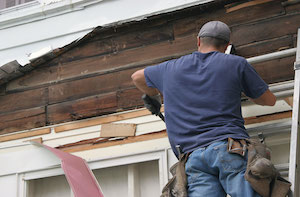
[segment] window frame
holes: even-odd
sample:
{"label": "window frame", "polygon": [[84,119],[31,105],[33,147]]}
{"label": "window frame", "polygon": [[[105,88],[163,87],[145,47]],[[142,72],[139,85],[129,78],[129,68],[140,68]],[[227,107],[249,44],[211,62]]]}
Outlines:
{"label": "window frame", "polygon": [[6,3],[10,0],[4,0],[4,2],[3,0],[1,4],[0,2],[0,11],[13,8],[16,7],[21,6],[25,4],[32,4],[32,2],[39,2],[36,0],[14,0],[15,4],[16,5],[14,5],[7,7]]}

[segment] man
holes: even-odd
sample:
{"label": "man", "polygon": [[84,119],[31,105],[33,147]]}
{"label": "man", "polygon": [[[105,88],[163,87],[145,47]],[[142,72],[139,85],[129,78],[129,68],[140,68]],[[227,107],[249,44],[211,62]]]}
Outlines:
{"label": "man", "polygon": [[247,162],[247,158],[236,154],[227,153],[227,141],[229,137],[235,139],[245,139],[249,138],[244,125],[244,121],[241,114],[241,96],[242,92],[257,104],[273,106],[277,99],[270,91],[267,85],[258,75],[254,69],[244,58],[224,53],[230,41],[230,29],[226,24],[219,21],[212,21],[207,23],[201,28],[197,39],[198,51],[188,55],[137,71],[132,76],[134,84],[143,92],[160,103],[159,91],[164,95],[165,118],[169,140],[174,153],[178,156],[175,146],[179,145],[184,153],[191,153],[186,164],[186,171],[188,183],[188,197],[220,197],[228,194],[232,197],[238,197],[259,196],[251,187],[244,177]]}

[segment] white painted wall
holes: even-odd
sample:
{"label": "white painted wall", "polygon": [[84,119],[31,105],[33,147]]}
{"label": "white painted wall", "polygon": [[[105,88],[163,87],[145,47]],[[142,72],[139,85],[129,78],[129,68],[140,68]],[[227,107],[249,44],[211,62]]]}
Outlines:
{"label": "white painted wall", "polygon": [[15,197],[17,194],[17,187],[16,189],[17,183],[17,176],[14,174],[6,176],[0,176],[0,196],[3,197]]}
{"label": "white painted wall", "polygon": [[71,191],[70,187],[64,175],[60,175],[62,176],[57,176],[39,179],[28,181],[28,196],[26,197],[70,197],[73,195]]}

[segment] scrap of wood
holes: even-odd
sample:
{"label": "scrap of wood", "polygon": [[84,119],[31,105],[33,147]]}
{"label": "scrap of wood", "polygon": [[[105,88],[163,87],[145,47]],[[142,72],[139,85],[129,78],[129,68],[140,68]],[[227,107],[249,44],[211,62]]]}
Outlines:
{"label": "scrap of wood", "polygon": [[136,130],[136,124],[120,123],[117,124],[113,123],[111,124],[103,124],[101,127],[100,137],[120,137],[135,136]]}
{"label": "scrap of wood", "polygon": [[236,6],[226,9],[226,13],[228,13],[244,8],[257,5],[265,3],[272,1],[274,0],[255,0],[253,1],[252,1],[240,4]]}
{"label": "scrap of wood", "polygon": [[288,97],[284,99],[287,104],[291,107],[293,108],[293,96],[289,97]]}
{"label": "scrap of wood", "polygon": [[44,128],[46,129],[42,129],[31,131],[26,132],[22,133],[13,134],[5,136],[1,136],[0,138],[0,142],[4,142],[14,140],[30,137],[46,134],[47,134],[51,133],[51,129],[49,128]]}
{"label": "scrap of wood", "polygon": [[29,141],[30,142],[37,142],[41,144],[43,143],[43,141],[42,137],[38,137],[40,138],[35,138],[30,140],[24,141],[27,142]]}

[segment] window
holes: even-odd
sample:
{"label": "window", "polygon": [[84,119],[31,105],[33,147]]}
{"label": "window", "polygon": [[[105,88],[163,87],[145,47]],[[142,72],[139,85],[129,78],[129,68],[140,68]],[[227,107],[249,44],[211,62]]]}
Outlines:
{"label": "window", "polygon": [[0,0],[0,10],[3,9],[11,7],[22,4],[27,3],[35,0]]}

